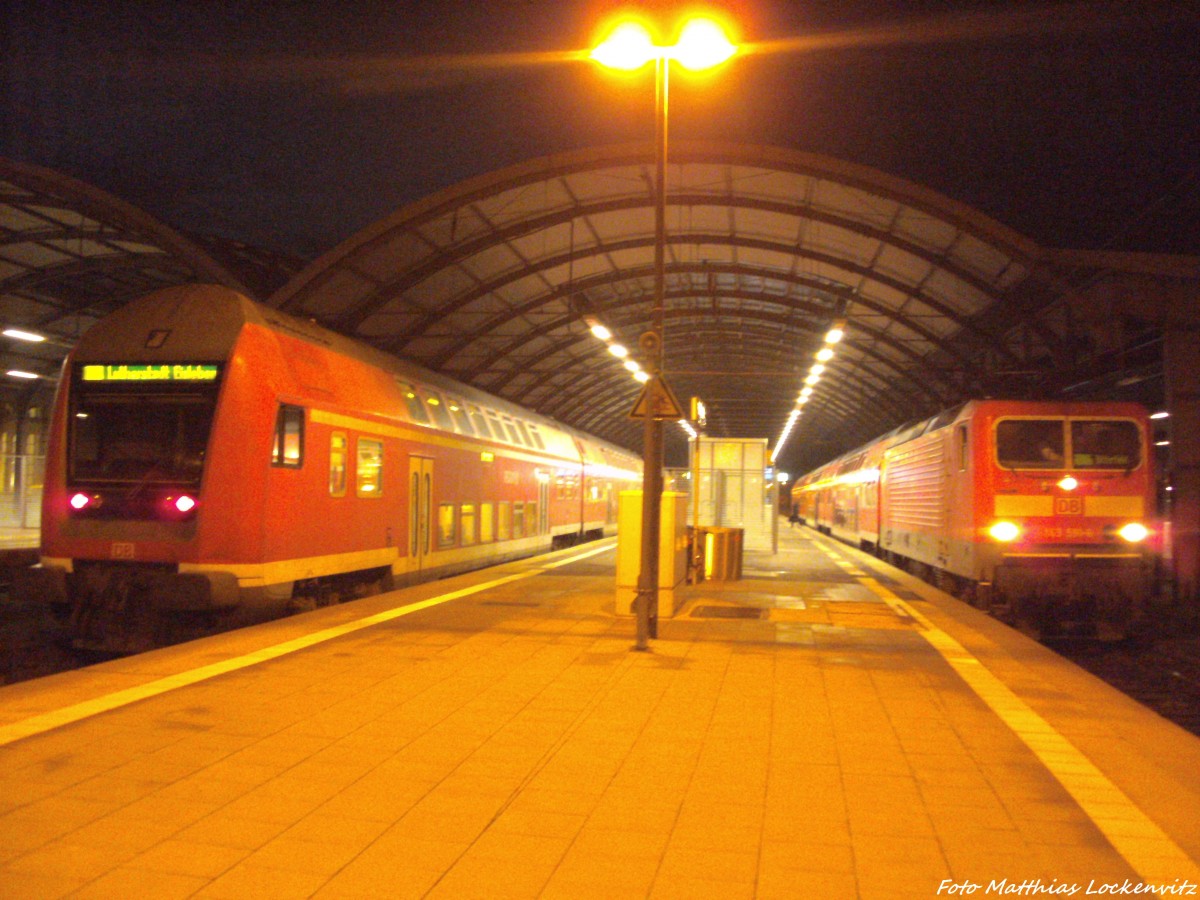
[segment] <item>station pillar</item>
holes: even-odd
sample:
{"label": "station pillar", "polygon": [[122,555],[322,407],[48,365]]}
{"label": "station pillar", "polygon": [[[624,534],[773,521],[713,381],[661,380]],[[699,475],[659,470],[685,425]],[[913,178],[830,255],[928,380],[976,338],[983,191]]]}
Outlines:
{"label": "station pillar", "polygon": [[1196,379],[1200,368],[1200,325],[1172,323],[1166,327],[1164,356],[1167,406],[1170,414],[1170,473],[1172,489],[1172,539],[1173,569],[1177,599],[1190,606],[1192,613],[1200,613],[1200,469],[1200,382]]}

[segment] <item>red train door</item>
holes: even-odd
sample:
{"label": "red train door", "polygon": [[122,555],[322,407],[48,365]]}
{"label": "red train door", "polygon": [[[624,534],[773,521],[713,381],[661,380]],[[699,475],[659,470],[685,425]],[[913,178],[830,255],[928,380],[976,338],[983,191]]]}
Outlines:
{"label": "red train door", "polygon": [[409,501],[409,551],[411,558],[411,571],[420,571],[424,568],[431,550],[431,527],[433,459],[413,456],[410,458]]}

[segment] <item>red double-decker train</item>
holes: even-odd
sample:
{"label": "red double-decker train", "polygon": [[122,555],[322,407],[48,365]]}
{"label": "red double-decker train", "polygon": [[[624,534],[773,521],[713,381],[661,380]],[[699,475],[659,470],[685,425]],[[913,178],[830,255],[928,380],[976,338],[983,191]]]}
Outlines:
{"label": "red double-decker train", "polygon": [[1124,635],[1152,589],[1155,489],[1148,418],[1144,408],[1130,403],[983,401],[972,401],[925,421],[902,427],[800,478],[791,489],[793,509],[803,522],[900,564],[978,605],[1046,636],[1085,632],[1106,637]]}
{"label": "red double-decker train", "polygon": [[234,623],[277,615],[290,605],[319,603],[532,554],[615,531],[617,491],[640,482],[640,462],[634,455],[497,398],[417,367],[216,286],[187,286],[159,291],[110,314],[83,337],[65,362],[49,440],[42,522],[42,562],[24,586],[70,616],[77,644],[127,651],[163,643],[198,624]]}

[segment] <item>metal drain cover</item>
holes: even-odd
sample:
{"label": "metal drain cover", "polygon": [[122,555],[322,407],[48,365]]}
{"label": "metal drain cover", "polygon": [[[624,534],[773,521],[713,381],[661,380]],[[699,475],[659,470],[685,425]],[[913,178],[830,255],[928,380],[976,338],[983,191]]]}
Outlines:
{"label": "metal drain cover", "polygon": [[691,613],[691,617],[710,618],[753,619],[762,619],[765,611],[759,608],[740,606],[735,607],[717,606],[698,606]]}

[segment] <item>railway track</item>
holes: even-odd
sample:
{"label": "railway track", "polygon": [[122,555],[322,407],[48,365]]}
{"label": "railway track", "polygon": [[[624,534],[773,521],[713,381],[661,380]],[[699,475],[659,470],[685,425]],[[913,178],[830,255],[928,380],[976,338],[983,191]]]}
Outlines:
{"label": "railway track", "polygon": [[1193,734],[1200,736],[1200,629],[1194,624],[1170,619],[1157,624],[1152,631],[1126,641],[1109,644],[1094,642],[1065,643],[1060,646],[1051,645],[1055,651],[1132,698]]}

